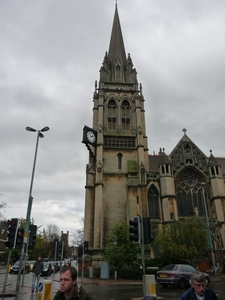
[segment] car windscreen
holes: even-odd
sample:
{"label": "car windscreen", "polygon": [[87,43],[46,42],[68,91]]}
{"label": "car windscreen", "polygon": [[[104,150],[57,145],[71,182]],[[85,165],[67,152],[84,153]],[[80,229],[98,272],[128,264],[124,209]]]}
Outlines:
{"label": "car windscreen", "polygon": [[162,270],[167,271],[172,271],[173,269],[173,271],[177,269],[177,265],[172,264],[170,265],[165,266]]}
{"label": "car windscreen", "polygon": [[189,265],[182,265],[182,266],[181,270],[185,272],[196,272],[197,270],[193,267]]}

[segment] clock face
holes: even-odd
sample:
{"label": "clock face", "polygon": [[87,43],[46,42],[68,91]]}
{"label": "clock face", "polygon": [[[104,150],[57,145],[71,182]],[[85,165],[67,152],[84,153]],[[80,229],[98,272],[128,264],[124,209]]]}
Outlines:
{"label": "clock face", "polygon": [[92,131],[88,131],[87,134],[87,139],[90,141],[88,142],[94,143],[95,141],[95,135]]}

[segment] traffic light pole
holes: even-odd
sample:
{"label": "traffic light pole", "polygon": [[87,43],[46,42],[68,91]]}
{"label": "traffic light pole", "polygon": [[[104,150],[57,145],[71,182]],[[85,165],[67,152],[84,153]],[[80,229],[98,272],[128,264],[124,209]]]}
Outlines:
{"label": "traffic light pole", "polygon": [[137,203],[140,215],[141,229],[141,249],[142,265],[142,273],[143,289],[143,294],[144,298],[146,294],[146,288],[145,271],[145,263],[144,246],[144,227],[142,213],[142,208],[141,201],[139,201],[139,195],[137,198]]}
{"label": "traffic light pole", "polygon": [[83,244],[83,249],[82,262],[82,275],[81,282],[83,285],[83,281],[84,269],[84,241]]}
{"label": "traffic light pole", "polygon": [[143,219],[144,218],[140,217],[141,223],[141,249],[142,265],[142,272],[143,288],[143,295],[145,298],[146,294],[146,288],[145,271],[145,261],[144,244],[144,232]]}
{"label": "traffic light pole", "polygon": [[8,271],[10,259],[12,251],[12,249],[10,249],[8,255],[7,265],[6,270],[5,278],[3,287],[3,291],[2,292],[4,298],[4,295],[6,287],[8,275]]}
{"label": "traffic light pole", "polygon": [[[28,248],[30,235],[30,231],[29,230],[28,237],[26,247],[25,259],[24,260],[24,270],[27,270],[26,269],[26,265],[28,253]],[[26,271],[23,272],[21,287],[22,286],[24,286],[25,272]]]}

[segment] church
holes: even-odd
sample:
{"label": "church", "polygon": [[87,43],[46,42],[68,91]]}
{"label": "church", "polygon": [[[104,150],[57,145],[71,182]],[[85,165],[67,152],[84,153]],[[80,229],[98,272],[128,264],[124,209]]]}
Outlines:
{"label": "church", "polygon": [[89,249],[93,254],[98,252],[104,247],[106,240],[115,224],[130,220],[133,216],[149,217],[153,228],[170,221],[195,216],[193,215],[204,216],[215,225],[211,236],[214,252],[217,258],[225,249],[225,186],[224,182],[225,166],[225,158],[214,157],[211,151],[208,158],[187,134],[187,130],[183,129],[182,137],[170,154],[166,154],[163,148],[156,154],[152,155],[148,154],[148,140],[146,130],[145,110],[144,105],[145,101],[142,91],[142,86],[138,82],[137,75],[130,53],[126,54],[117,6],[116,4],[109,48],[104,57],[100,72],[99,82],[96,81],[93,97],[93,128],[84,127],[83,140],[89,152],[89,160],[86,166],[84,240],[89,242]]}

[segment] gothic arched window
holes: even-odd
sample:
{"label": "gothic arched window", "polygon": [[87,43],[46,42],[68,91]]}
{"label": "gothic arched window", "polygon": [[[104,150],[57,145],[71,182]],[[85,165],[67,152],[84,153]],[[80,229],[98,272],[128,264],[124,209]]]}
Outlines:
{"label": "gothic arched window", "polygon": [[122,130],[129,130],[130,126],[130,111],[131,107],[129,102],[128,100],[124,100],[122,103],[121,107],[122,109]]}
{"label": "gothic arched window", "polygon": [[[177,183],[177,195],[178,211],[179,217],[186,217],[193,216],[196,214],[200,216],[205,216],[204,201],[202,194],[202,186],[201,184],[203,181],[199,175],[193,170],[191,169],[187,169],[182,173],[178,182]],[[207,206],[207,201],[206,204]]]}
{"label": "gothic arched window", "polygon": [[111,130],[116,130],[116,101],[112,99],[110,101],[109,99],[108,106],[108,129]]}
{"label": "gothic arched window", "polygon": [[149,215],[150,219],[159,219],[159,194],[155,186],[152,184],[149,189],[148,194],[148,199]]}

